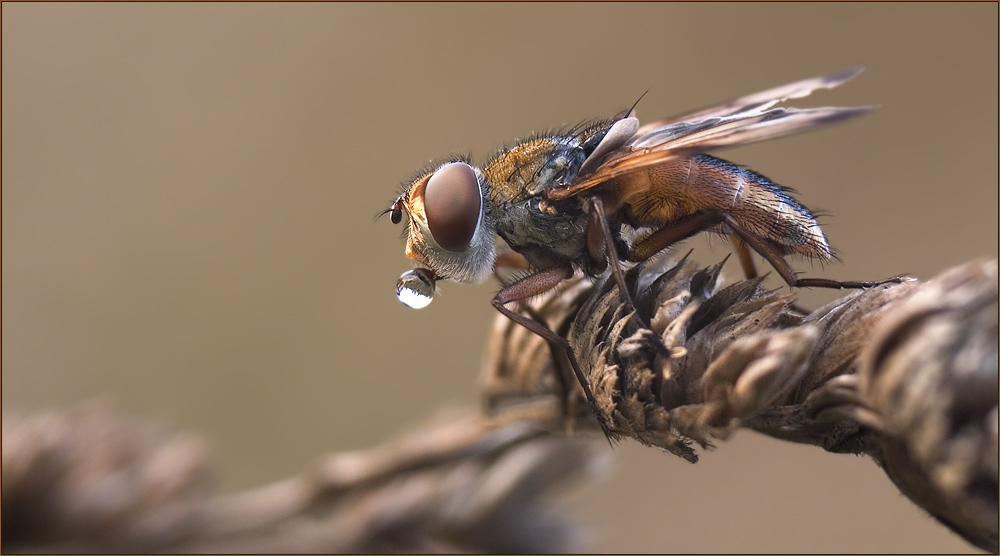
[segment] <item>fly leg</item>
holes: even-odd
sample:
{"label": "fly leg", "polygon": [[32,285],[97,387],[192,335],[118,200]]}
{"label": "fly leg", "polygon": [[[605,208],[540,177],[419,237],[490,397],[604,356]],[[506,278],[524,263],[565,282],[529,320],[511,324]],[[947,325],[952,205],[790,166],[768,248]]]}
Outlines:
{"label": "fly leg", "polygon": [[651,234],[637,241],[625,258],[631,262],[640,262],[648,259],[670,245],[688,238],[698,233],[709,229],[723,221],[723,214],[715,211],[697,213],[677,219],[662,227]]}
{"label": "fly leg", "polygon": [[[494,275],[504,288],[517,280],[501,275],[500,269],[505,268],[517,271],[529,271],[531,267],[526,258],[515,251],[507,249],[498,252],[494,264]],[[569,419],[570,404],[568,402],[571,391],[571,381],[558,366],[555,374],[561,387],[566,401],[565,406],[567,419]],[[517,303],[518,310],[525,312],[532,319],[541,325],[546,327],[546,320],[528,303],[520,299]],[[557,350],[551,344],[549,345],[554,360],[557,356]]]}
{"label": "fly leg", "polygon": [[[494,265],[494,275],[504,288],[517,281],[504,276],[500,273],[500,268],[505,268],[527,272],[532,269],[526,258],[522,255],[512,250],[504,250],[497,254]],[[518,307],[525,312],[533,319],[544,326],[546,321],[531,305],[520,299],[517,303]],[[559,376],[564,387],[568,392],[568,387],[560,372]]]}
{"label": "fly leg", "polygon": [[606,421],[597,404],[588,380],[584,375],[576,359],[568,340],[562,337],[542,323],[509,309],[505,305],[509,303],[525,300],[554,288],[562,281],[572,276],[573,270],[569,263],[562,263],[550,267],[524,277],[506,286],[498,292],[492,301],[493,306],[506,317],[546,340],[553,348],[563,350],[583,390],[588,403],[594,412],[605,435],[610,441],[612,437],[609,425]]}
{"label": "fly leg", "polygon": [[758,277],[758,273],[749,248],[745,242],[737,236],[730,235],[729,238],[736,252],[746,279],[752,279]]}
{"label": "fly leg", "polygon": [[770,263],[789,286],[794,287],[816,287],[838,289],[857,289],[870,288],[889,283],[901,283],[907,279],[903,275],[879,281],[842,281],[820,278],[798,278],[796,273],[773,247],[755,235],[744,229],[731,217],[726,215],[723,220],[739,237],[745,243]]}
{"label": "fly leg", "polygon": [[[729,238],[736,251],[747,280],[758,277],[756,267],[751,255],[750,249],[745,241],[736,235],[728,235]],[[789,308],[802,316],[808,315],[812,311],[805,308],[797,303],[793,303]]]}
{"label": "fly leg", "polygon": [[602,200],[595,196],[590,199],[591,205],[588,218],[587,237],[587,247],[589,256],[594,265],[595,273],[603,272],[609,260],[614,277],[627,312],[634,312],[634,305],[627,289],[624,276],[613,240]]}
{"label": "fly leg", "polygon": [[498,251],[495,258],[493,273],[502,286],[506,286],[515,281],[503,276],[500,272],[501,268],[511,269],[517,271],[527,271],[531,268],[526,258],[522,255],[512,250],[507,249]]}

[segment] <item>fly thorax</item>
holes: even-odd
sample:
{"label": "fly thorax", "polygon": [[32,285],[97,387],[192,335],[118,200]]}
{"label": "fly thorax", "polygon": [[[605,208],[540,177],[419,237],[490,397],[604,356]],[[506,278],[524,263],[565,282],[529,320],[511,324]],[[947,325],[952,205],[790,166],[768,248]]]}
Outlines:
{"label": "fly thorax", "polygon": [[587,214],[579,209],[564,211],[541,210],[541,197],[533,197],[525,200],[505,203],[494,211],[496,217],[494,223],[497,234],[515,251],[528,246],[539,246],[570,261],[579,263],[586,254],[586,238]]}
{"label": "fly thorax", "polygon": [[573,137],[553,137],[555,145],[552,151],[545,159],[527,191],[532,195],[538,195],[543,191],[551,187],[566,184],[575,176],[586,158],[586,154],[578,140]]}

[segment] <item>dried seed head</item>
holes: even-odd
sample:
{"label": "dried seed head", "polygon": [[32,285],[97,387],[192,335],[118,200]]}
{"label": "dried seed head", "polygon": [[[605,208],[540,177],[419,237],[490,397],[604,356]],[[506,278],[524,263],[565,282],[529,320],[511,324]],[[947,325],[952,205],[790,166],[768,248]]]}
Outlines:
{"label": "dried seed head", "polygon": [[701,270],[691,262],[662,259],[632,267],[625,277],[637,312],[624,314],[614,281],[576,281],[567,291],[548,294],[532,304],[535,313],[568,338],[594,393],[596,407],[581,406],[582,395],[562,361],[552,359],[541,338],[516,333],[518,326],[503,318],[497,321],[487,367],[486,398],[491,401],[562,395],[558,385],[568,383],[571,417],[596,427],[592,412],[600,412],[616,437],[629,437],[667,450],[692,462],[698,460],[692,445],[708,446],[741,425],[784,440],[818,445],[831,452],[865,454],[877,460],[905,494],[972,543],[987,550],[997,551],[998,309],[997,261],[969,263],[923,285],[913,281],[856,291],[805,316],[792,309],[790,298],[762,288],[759,280],[745,280],[723,288],[718,278],[721,265]]}

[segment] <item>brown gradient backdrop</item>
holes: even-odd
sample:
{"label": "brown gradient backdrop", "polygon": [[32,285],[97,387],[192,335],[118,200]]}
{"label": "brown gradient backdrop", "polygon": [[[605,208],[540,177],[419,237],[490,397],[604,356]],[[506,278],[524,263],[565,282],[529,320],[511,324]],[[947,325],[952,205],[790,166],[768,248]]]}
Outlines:
{"label": "brown gradient backdrop", "polygon": [[[108,394],[126,411],[201,432],[213,443],[221,490],[234,491],[298,473],[323,452],[369,447],[443,405],[476,404],[476,381],[496,284],[473,287],[444,283],[438,300],[423,312],[406,309],[394,297],[395,278],[408,268],[398,226],[373,220],[415,168],[450,152],[472,152],[477,160],[518,135],[615,113],[649,89],[638,110],[645,121],[791,81],[865,63],[867,71],[854,81],[809,103],[882,104],[882,110],[859,121],[817,133],[729,151],[723,155],[798,190],[805,205],[830,211],[824,227],[844,262],[821,268],[800,260],[793,264],[811,276],[866,280],[909,271],[920,278],[980,256],[997,257],[997,4],[550,4],[542,5],[162,4],[2,4],[2,329],[3,409],[64,406]],[[971,548],[906,501],[870,461],[740,433],[694,465],[630,442],[614,451],[614,471],[561,502],[590,523],[594,550],[631,552],[952,552]],[[705,263],[729,253],[724,242],[688,241]],[[804,291],[803,303],[816,307],[837,294]]]}

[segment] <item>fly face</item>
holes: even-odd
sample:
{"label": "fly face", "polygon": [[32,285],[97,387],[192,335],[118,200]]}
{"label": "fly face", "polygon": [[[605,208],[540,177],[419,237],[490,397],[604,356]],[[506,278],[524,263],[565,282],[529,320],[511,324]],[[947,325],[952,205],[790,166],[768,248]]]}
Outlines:
{"label": "fly face", "polygon": [[411,307],[420,308],[429,304],[433,297],[436,280],[445,278],[464,283],[482,283],[492,274],[495,257],[495,245],[485,181],[482,171],[461,160],[452,160],[438,166],[433,171],[417,177],[388,210],[394,223],[401,221],[403,211],[408,215],[407,241],[405,255],[424,266],[403,274],[397,285],[397,295],[401,301]]}
{"label": "fly face", "polygon": [[463,283],[482,283],[493,273],[496,258],[494,237],[498,235],[536,267],[545,267],[553,257],[589,268],[585,254],[585,232],[587,217],[576,200],[561,202],[558,210],[543,195],[548,190],[569,184],[584,169],[597,167],[596,160],[610,154],[638,130],[638,122],[628,111],[609,121],[601,121],[577,128],[565,134],[544,136],[526,140],[496,154],[482,170],[461,159],[448,161],[415,178],[388,210],[393,223],[400,223],[404,211],[408,216],[406,255],[421,266],[403,274],[397,284],[397,297],[409,307],[422,308],[432,301],[438,279],[449,279]]}

